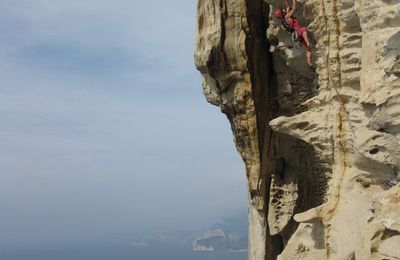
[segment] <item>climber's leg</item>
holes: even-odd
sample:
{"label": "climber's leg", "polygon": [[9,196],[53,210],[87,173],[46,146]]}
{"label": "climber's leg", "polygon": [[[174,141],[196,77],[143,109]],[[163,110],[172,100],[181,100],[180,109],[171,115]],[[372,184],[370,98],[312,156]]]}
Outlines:
{"label": "climber's leg", "polygon": [[304,40],[308,47],[310,47],[310,43],[307,30],[305,29],[303,33],[302,32],[302,36]]}
{"label": "climber's leg", "polygon": [[305,46],[309,47],[310,45],[307,29],[306,27],[300,27],[297,31],[297,36],[300,42],[301,41],[305,43]]}
{"label": "climber's leg", "polygon": [[311,66],[312,66],[311,59],[312,54],[310,48],[307,48],[306,56],[308,65]]}

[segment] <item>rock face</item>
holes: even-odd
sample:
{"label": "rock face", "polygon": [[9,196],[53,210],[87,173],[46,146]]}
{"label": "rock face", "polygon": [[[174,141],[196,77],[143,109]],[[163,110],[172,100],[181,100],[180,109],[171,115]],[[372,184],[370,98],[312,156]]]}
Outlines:
{"label": "rock face", "polygon": [[236,146],[244,161],[248,178],[249,204],[249,259],[400,259],[400,146],[400,0],[298,0],[299,7],[296,14],[302,24],[307,26],[316,44],[313,53],[316,72],[306,66],[305,49],[293,46],[288,35],[273,18],[273,12],[285,1],[271,0],[197,0],[198,15],[195,63],[201,74],[204,93],[210,103],[221,107],[231,124]]}

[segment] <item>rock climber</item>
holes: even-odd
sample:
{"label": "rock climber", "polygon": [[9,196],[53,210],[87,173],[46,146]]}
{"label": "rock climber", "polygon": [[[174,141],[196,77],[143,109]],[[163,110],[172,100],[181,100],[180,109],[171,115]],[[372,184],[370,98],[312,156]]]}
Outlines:
{"label": "rock climber", "polygon": [[292,42],[298,42],[303,44],[307,51],[306,54],[307,62],[309,66],[312,66],[311,61],[311,49],[313,46],[309,40],[308,31],[306,27],[301,26],[298,20],[294,15],[296,10],[296,0],[292,0],[292,7],[288,4],[287,0],[286,1],[286,9],[275,9],[275,18],[281,21],[282,25],[287,31],[291,33],[291,38]]}

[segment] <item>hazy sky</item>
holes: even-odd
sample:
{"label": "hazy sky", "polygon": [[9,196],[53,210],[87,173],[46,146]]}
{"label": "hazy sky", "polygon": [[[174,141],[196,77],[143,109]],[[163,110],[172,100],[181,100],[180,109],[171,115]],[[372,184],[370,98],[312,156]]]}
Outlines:
{"label": "hazy sky", "polygon": [[193,51],[195,28],[195,1],[183,0],[159,1],[117,0],[0,0],[0,186],[0,241],[64,239],[84,239],[133,230],[142,227],[181,226],[185,227],[205,225],[223,217],[240,213],[246,209],[246,193],[244,167],[234,147],[228,122],[218,109],[206,103],[202,94],[199,77],[193,66]]}

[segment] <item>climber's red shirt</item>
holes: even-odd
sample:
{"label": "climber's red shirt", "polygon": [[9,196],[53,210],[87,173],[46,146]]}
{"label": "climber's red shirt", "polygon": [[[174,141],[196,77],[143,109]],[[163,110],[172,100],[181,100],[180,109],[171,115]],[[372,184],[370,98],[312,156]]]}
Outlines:
{"label": "climber's red shirt", "polygon": [[299,42],[303,43],[304,47],[307,48],[309,48],[308,47],[304,40],[303,35],[304,32],[308,30],[307,29],[306,27],[302,27],[299,22],[297,18],[293,17],[292,17],[288,19],[285,19],[285,21],[289,26],[293,28],[297,28],[295,31],[297,35],[297,38]]}
{"label": "climber's red shirt", "polygon": [[292,17],[288,19],[285,19],[286,23],[291,27],[293,28],[295,27],[300,28],[302,27],[299,23],[298,19],[294,17]]}

